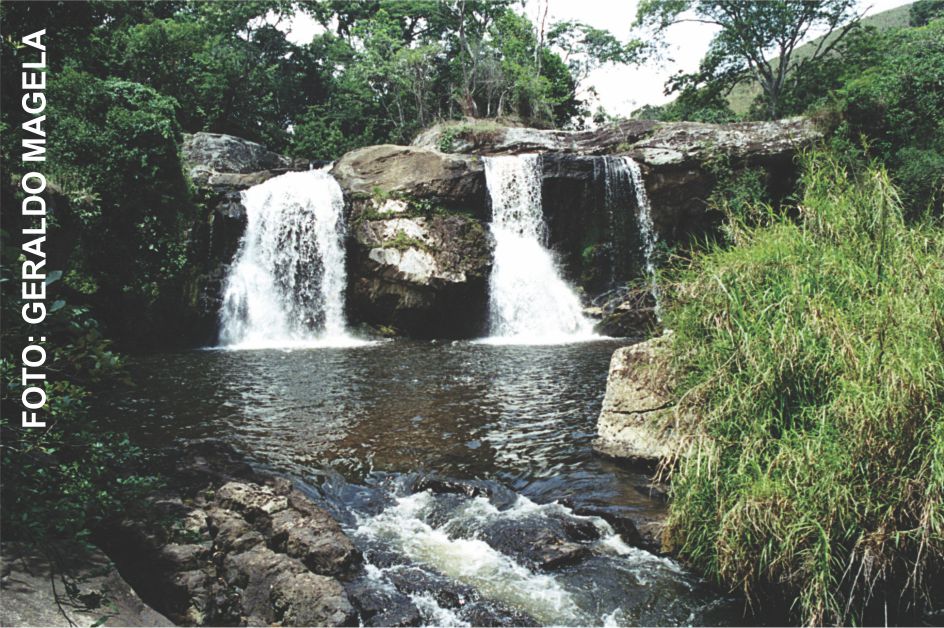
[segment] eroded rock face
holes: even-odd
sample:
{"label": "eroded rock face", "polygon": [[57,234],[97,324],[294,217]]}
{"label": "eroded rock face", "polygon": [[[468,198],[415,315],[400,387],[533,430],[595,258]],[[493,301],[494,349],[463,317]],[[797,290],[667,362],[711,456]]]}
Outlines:
{"label": "eroded rock face", "polygon": [[418,337],[468,337],[476,335],[484,322],[487,303],[487,281],[491,266],[491,239],[482,222],[465,214],[437,214],[417,217],[403,200],[394,205],[395,211],[378,211],[392,204],[368,201],[354,217],[348,255],[349,273],[348,304],[349,318],[354,321],[395,328],[398,332]]}
{"label": "eroded rock face", "polygon": [[332,169],[332,173],[346,193],[354,199],[401,196],[414,200],[424,200],[449,210],[463,210],[484,216],[486,192],[483,164],[477,156],[444,154],[431,149],[392,145],[377,145],[353,150],[343,156]]}
{"label": "eroded rock face", "polygon": [[[174,483],[178,493],[151,498],[155,517],[112,522],[95,534],[101,546],[120,561],[119,568],[140,595],[179,625],[356,625],[356,613],[341,581],[358,571],[362,557],[335,520],[283,479],[257,475],[249,468],[238,463],[237,456],[224,446],[205,442],[187,450]],[[161,523],[161,517],[178,522],[169,528]]]}
{"label": "eroded rock face", "polygon": [[678,444],[678,436],[671,427],[671,421],[667,419],[673,411],[663,367],[666,356],[664,349],[665,335],[658,338],[619,349],[612,355],[604,400],[597,426],[598,436],[593,443],[594,450],[607,456],[654,464],[673,454]]}

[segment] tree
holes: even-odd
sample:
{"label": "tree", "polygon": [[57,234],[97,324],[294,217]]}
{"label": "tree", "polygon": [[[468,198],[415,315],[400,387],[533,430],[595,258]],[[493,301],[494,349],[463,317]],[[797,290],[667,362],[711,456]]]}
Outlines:
{"label": "tree", "polygon": [[[695,22],[716,26],[721,29],[711,42],[710,48],[697,73],[677,78],[673,88],[697,87],[709,82],[729,88],[746,80],[757,80],[762,87],[769,117],[776,118],[780,113],[783,94],[792,75],[802,74],[806,66],[826,57],[856,25],[861,17],[855,10],[856,0],[781,0],[761,2],[745,2],[738,0],[644,0],[640,3],[635,26],[651,31],[650,51],[664,46],[666,31],[676,23]],[[811,33],[825,31],[810,55],[796,55],[796,49]]]}
{"label": "tree", "polygon": [[909,9],[909,24],[914,27],[923,26],[931,22],[932,20],[944,17],[944,0],[918,0],[913,3]]}

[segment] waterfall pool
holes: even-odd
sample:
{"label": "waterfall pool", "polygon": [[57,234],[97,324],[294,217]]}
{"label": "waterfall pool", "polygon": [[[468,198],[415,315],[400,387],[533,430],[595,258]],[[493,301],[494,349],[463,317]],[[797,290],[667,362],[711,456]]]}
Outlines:
{"label": "waterfall pool", "polygon": [[[728,624],[740,621],[740,605],[707,585],[675,561],[632,546],[631,531],[619,522],[643,523],[660,517],[665,506],[642,493],[646,475],[594,455],[590,450],[612,351],[627,341],[604,340],[552,346],[499,346],[467,342],[383,341],[356,347],[287,350],[203,351],[136,357],[128,364],[137,388],[97,409],[121,422],[136,417],[135,439],[149,446],[169,445],[176,438],[216,437],[229,441],[262,468],[289,476],[340,521],[367,559],[366,579],[372,588],[407,592],[428,625],[473,625],[487,621],[511,624],[533,621],[543,625],[647,625]],[[562,547],[554,545],[563,535],[570,539]]]}

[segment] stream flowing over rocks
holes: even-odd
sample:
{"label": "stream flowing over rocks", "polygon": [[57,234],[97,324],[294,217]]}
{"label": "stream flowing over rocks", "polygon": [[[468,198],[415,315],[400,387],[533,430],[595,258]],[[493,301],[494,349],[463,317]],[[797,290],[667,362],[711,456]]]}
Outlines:
{"label": "stream flowing over rocks", "polygon": [[809,122],[800,119],[758,124],[702,125],[631,121],[588,132],[543,131],[462,121],[429,129],[410,146],[371,146],[351,151],[333,164],[298,163],[232,136],[198,133],[188,138],[183,152],[206,213],[190,232],[190,276],[184,287],[186,341],[215,349],[139,356],[130,365],[134,378],[149,385],[100,404],[99,413],[116,421],[141,416],[133,437],[156,452],[168,483],[147,501],[148,516],[107,521],[95,538],[143,602],[179,625],[665,625],[733,623],[744,607],[662,552],[665,488],[653,484],[648,470],[675,447],[663,417],[668,399],[650,367],[658,366],[652,343],[623,346],[659,329],[658,242],[677,247],[718,224],[704,206],[715,180],[714,163],[763,169],[773,198],[790,187],[795,152],[818,137]]}

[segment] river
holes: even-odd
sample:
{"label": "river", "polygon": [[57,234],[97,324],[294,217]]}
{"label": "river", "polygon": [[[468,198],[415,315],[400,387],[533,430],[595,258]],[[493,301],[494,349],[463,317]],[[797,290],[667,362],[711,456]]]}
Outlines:
{"label": "river", "polygon": [[624,625],[729,624],[739,622],[741,605],[713,589],[675,561],[634,546],[635,537],[625,521],[647,522],[659,518],[665,505],[645,494],[646,475],[595,455],[591,451],[610,355],[627,341],[608,340],[541,346],[396,340],[350,347],[284,350],[204,350],[133,358],[129,366],[136,388],[101,410],[130,426],[139,441],[155,447],[190,438],[221,437],[245,453],[257,466],[289,477],[336,516],[365,555],[368,577],[376,587],[406,588],[429,625],[467,625],[482,619],[451,602],[443,590],[464,591],[492,606],[489,616],[510,623],[534,620],[543,625]]}

